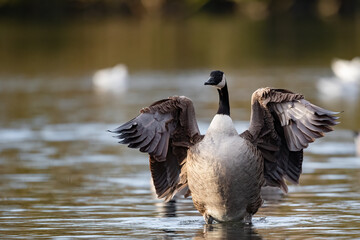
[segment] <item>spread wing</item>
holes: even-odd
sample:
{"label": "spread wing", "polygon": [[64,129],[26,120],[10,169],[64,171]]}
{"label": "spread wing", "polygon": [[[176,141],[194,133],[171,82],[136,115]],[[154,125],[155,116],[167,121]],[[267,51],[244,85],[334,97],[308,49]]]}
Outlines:
{"label": "spread wing", "polygon": [[195,117],[195,113],[192,101],[188,98],[182,96],[180,97],[175,96],[155,102],[150,106],[142,109],[137,117],[122,125],[111,132],[118,134],[117,137],[122,140],[118,143],[127,144],[131,148],[139,148],[139,151],[148,153],[150,157],[150,168],[156,192],[159,198],[164,198],[168,202],[177,193],[183,194],[187,197],[190,193],[187,184],[186,163],[187,149],[202,139]]}
{"label": "spread wing", "polygon": [[287,186],[283,178],[297,184],[302,170],[303,150],[306,147],[317,138],[324,136],[324,133],[334,130],[330,127],[336,125],[338,117],[334,116],[338,112],[332,112],[316,106],[305,100],[303,96],[283,89],[262,88],[253,93],[251,102],[252,106],[250,128],[240,135],[252,142],[261,152],[264,158],[264,175],[267,185],[280,187],[287,193]]}

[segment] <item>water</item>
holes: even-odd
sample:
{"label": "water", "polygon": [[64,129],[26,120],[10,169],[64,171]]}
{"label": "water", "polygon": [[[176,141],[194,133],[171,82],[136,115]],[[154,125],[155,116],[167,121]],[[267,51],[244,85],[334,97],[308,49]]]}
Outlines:
{"label": "water", "polygon": [[[345,239],[360,239],[360,159],[356,156],[351,129],[360,129],[359,100],[358,96],[338,95],[336,99],[320,95],[317,85],[321,78],[331,77],[332,73],[327,66],[314,66],[295,65],[290,67],[268,66],[247,69],[228,67],[226,72],[230,88],[232,116],[240,132],[247,128],[250,114],[250,94],[259,87],[268,86],[286,88],[302,93],[314,103],[335,111],[344,111],[341,115],[341,123],[334,131],[310,146],[306,151],[300,185],[289,187],[289,194],[284,196],[276,195],[266,202],[253,219],[253,226],[244,226],[236,224],[217,224],[206,226],[201,216],[194,208],[190,199],[179,199],[174,203],[164,203],[156,198],[150,186],[150,176],[147,156],[136,151],[119,145],[106,130],[113,128],[137,115],[139,109],[158,99],[174,95],[186,95],[194,101],[201,132],[205,132],[217,106],[217,96],[214,89],[203,86],[211,66],[191,69],[141,70],[142,65],[130,65],[130,82],[127,90],[118,94],[100,92],[93,89],[90,70],[95,67],[77,63],[78,70],[65,60],[58,68],[45,60],[54,53],[46,53],[46,49],[36,58],[41,62],[20,60],[24,65],[8,64],[8,71],[3,67],[0,84],[0,237],[4,239],[68,239],[79,238],[88,239],[111,238],[146,239],[237,239],[241,238],[264,239],[334,238]],[[69,60],[74,49],[74,43],[64,48],[69,52],[58,55]],[[72,63],[84,61],[84,56],[75,57]],[[45,66],[44,74],[40,74],[40,66]],[[6,37],[10,39],[17,38],[14,34]],[[65,74],[59,73],[62,68]]]}

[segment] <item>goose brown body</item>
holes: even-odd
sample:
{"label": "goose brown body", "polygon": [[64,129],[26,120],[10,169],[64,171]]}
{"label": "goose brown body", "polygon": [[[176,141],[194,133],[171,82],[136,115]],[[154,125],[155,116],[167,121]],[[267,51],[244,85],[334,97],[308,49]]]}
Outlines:
{"label": "goose brown body", "polygon": [[[199,211],[204,215],[207,221],[211,221],[211,217],[218,222],[241,221],[256,213],[262,202],[260,191],[264,182],[263,171],[263,158],[260,151],[252,144],[248,141],[240,137],[235,129],[229,116],[223,115],[216,115],[213,120],[203,140],[188,150],[187,159],[187,169],[188,183],[194,204]],[[220,123],[229,123],[222,127],[216,126]]]}
{"label": "goose brown body", "polygon": [[131,148],[137,148],[150,155],[150,168],[153,181],[158,197],[169,201],[176,195],[182,194],[186,197],[191,195],[195,206],[204,217],[206,223],[211,223],[215,220],[220,222],[237,221],[251,221],[252,215],[256,213],[262,202],[260,191],[262,186],[269,186],[278,187],[287,193],[287,186],[284,179],[297,184],[302,170],[303,149],[325,133],[333,130],[331,126],[337,125],[335,113],[312,104],[305,100],[303,96],[283,89],[263,88],[256,90],[251,97],[251,109],[250,125],[248,129],[239,135],[235,129],[231,118],[227,85],[224,73],[220,71],[213,71],[205,85],[212,85],[218,89],[219,97],[219,108],[205,135],[201,135],[196,121],[193,103],[189,98],[176,96],[161,100],[141,110],[138,116],[114,130],[122,144],[127,144]]}

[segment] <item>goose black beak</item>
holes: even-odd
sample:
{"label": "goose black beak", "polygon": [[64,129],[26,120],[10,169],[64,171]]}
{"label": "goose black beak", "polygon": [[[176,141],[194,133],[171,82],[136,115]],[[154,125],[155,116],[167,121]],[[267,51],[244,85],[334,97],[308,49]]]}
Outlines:
{"label": "goose black beak", "polygon": [[205,82],[204,85],[216,85],[215,81],[213,77],[211,77],[208,79],[209,80]]}

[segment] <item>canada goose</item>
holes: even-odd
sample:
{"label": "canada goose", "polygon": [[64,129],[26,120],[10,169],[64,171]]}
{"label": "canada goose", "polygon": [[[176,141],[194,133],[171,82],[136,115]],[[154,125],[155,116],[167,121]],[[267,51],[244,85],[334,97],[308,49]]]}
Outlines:
{"label": "canada goose", "polygon": [[128,71],[126,65],[122,64],[119,64],[111,68],[102,69],[95,72],[92,78],[93,84],[95,90],[101,92],[111,92],[115,93],[124,92],[127,90],[128,84]]}
{"label": "canada goose", "polygon": [[186,197],[191,195],[194,205],[203,216],[208,225],[215,220],[219,222],[240,221],[251,222],[251,218],[262,204],[260,189],[264,185],[280,187],[286,193],[287,187],[284,178],[297,184],[302,168],[303,150],[311,142],[332,130],[331,126],[337,125],[335,113],[318,107],[305,100],[303,96],[283,89],[263,88],[256,90],[253,94],[251,100],[252,109],[249,129],[239,135],[234,127],[230,114],[229,97],[226,79],[223,71],[212,71],[208,80],[204,84],[216,87],[219,95],[219,107],[205,135],[200,134],[192,101],[184,96],[175,96],[158,101],[147,107],[143,108],[138,116],[112,131],[122,141],[118,143],[127,144],[131,148],[139,148],[141,152],[147,152],[150,157],[150,168],[157,196],[169,202],[176,193],[181,193]]}

